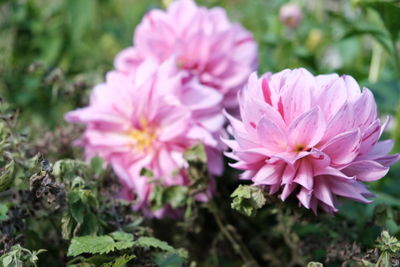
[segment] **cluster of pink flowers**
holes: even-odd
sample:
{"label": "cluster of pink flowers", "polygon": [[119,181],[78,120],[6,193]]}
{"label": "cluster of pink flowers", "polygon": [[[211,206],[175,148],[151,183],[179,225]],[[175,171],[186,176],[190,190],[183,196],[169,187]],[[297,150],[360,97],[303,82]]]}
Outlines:
{"label": "cluster of pink flowers", "polygon": [[196,6],[192,0],[179,0],[172,3],[166,12],[159,10],[153,10],[147,13],[136,29],[134,36],[134,46],[126,49],[117,56],[115,62],[116,69],[121,72],[130,75],[135,72],[139,63],[145,60],[150,60],[160,63],[175,55],[176,64],[184,74],[184,80],[196,79],[202,84],[213,88],[223,95],[223,107],[230,109],[237,108],[237,92],[245,83],[252,72],[256,70],[258,61],[257,52],[257,46],[252,35],[238,24],[232,24],[228,19],[225,11],[218,7],[210,9]]}
{"label": "cluster of pink flowers", "polygon": [[391,140],[377,142],[388,122],[382,125],[377,115],[377,109],[373,95],[367,88],[361,90],[356,81],[350,76],[339,76],[335,74],[314,76],[304,69],[294,70],[285,70],[276,74],[267,73],[258,79],[255,73],[250,77],[247,84],[239,96],[241,121],[231,116],[232,134],[236,140],[224,140],[233,151],[226,154],[237,162],[231,165],[244,171],[241,178],[252,181],[256,185],[264,187],[272,194],[279,192],[282,201],[292,194],[296,195],[302,206],[310,208],[316,213],[318,206],[330,214],[337,211],[337,195],[365,203],[371,202],[366,198],[373,196],[363,183],[377,180],[386,175],[390,166],[399,160],[400,154],[388,155],[393,145]]}
{"label": "cluster of pink flowers", "polygon": [[[134,209],[159,217],[173,213],[168,206],[156,211],[150,211],[150,196],[155,183],[140,173],[143,168],[151,170],[160,185],[167,186],[179,185],[184,186],[191,184],[186,170],[188,165],[183,156],[184,151],[199,142],[204,145],[207,155],[210,175],[220,175],[223,170],[222,152],[223,146],[220,139],[225,120],[222,110],[227,107],[234,112],[237,108],[236,93],[244,85],[250,73],[256,69],[257,57],[256,44],[251,34],[239,25],[229,22],[224,10],[220,8],[208,9],[196,6],[192,0],[179,0],[172,3],[166,12],[159,10],[153,10],[146,14],[134,33],[134,46],[123,51],[117,56],[115,62],[116,70],[107,74],[106,82],[95,87],[90,98],[90,104],[86,107],[67,113],[66,118],[70,122],[86,124],[86,129],[82,138],[78,143],[85,148],[86,157],[101,156],[112,167],[123,185],[124,190],[120,193],[124,198],[135,201]],[[205,201],[212,195],[213,179],[211,176],[210,189],[196,196],[196,200]]]}
{"label": "cluster of pink flowers", "polygon": [[[295,193],[301,205],[316,212],[319,207],[329,213],[337,212],[337,196],[367,203],[372,195],[363,183],[378,180],[388,172],[390,166],[399,160],[399,154],[388,155],[393,145],[392,140],[377,142],[387,124],[381,125],[372,93],[367,89],[361,89],[351,76],[326,75],[314,76],[304,69],[285,70],[276,74],[267,73],[258,79],[256,74],[249,75],[257,68],[257,46],[251,34],[240,26],[229,21],[224,10],[220,8],[208,9],[196,6],[192,0],[177,0],[171,4],[167,11],[153,10],[147,13],[134,33],[134,45],[118,54],[115,60],[116,70],[107,74],[106,82],[95,87],[88,106],[68,113],[65,118],[70,122],[86,124],[86,128],[80,143],[85,149],[87,158],[100,155],[114,170],[123,185],[122,197],[135,201],[134,208],[159,217],[174,212],[167,206],[157,211],[150,211],[150,197],[155,184],[142,174],[143,168],[149,169],[163,186],[186,186],[191,183],[187,171],[188,164],[182,156],[187,149],[199,142],[205,146],[211,179],[209,190],[196,196],[196,200],[207,201],[213,193],[213,176],[221,175],[223,168],[222,152],[224,147],[221,141],[226,116],[231,123],[230,132],[234,139],[222,139],[232,151],[225,154],[236,161],[232,166],[244,171],[240,178],[253,181],[254,185],[264,187],[271,195],[279,192],[282,201]],[[281,19],[295,28],[300,20],[299,10],[289,6],[281,12]],[[240,109],[240,119],[236,116]]]}

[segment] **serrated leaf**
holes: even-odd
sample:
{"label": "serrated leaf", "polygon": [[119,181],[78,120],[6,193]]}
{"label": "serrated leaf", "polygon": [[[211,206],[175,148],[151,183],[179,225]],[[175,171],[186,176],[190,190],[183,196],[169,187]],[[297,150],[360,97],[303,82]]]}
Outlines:
{"label": "serrated leaf", "polygon": [[116,231],[118,232],[114,232],[110,234],[109,234],[114,240],[119,241],[133,241],[133,236],[132,234],[120,231]]}
{"label": "serrated leaf", "polygon": [[109,236],[83,236],[79,237],[72,238],[68,251],[67,256],[77,256],[85,253],[94,254],[105,254],[110,252],[115,249],[115,243],[113,239]]}
{"label": "serrated leaf", "polygon": [[263,190],[259,187],[246,185],[241,185],[230,195],[233,199],[232,204],[231,202],[231,207],[239,212],[248,216],[253,216],[257,210],[265,205],[266,201]]}
{"label": "serrated leaf", "polygon": [[104,267],[123,267],[130,261],[136,257],[133,255],[124,255],[117,258],[112,262],[106,263],[102,266]]}
{"label": "serrated leaf", "polygon": [[176,250],[166,242],[153,237],[140,237],[139,239],[135,241],[135,246],[146,247],[150,247],[157,248],[162,250],[172,252]]}
{"label": "serrated leaf", "polygon": [[136,244],[132,241],[119,241],[115,243],[115,248],[118,250],[122,250],[130,248],[134,246]]}

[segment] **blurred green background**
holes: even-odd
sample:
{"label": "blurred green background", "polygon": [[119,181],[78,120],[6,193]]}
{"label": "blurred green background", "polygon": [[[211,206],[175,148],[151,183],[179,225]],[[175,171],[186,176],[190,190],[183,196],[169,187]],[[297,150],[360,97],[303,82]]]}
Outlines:
{"label": "blurred green background", "polygon": [[[64,112],[86,104],[92,85],[102,81],[105,73],[113,68],[113,60],[118,51],[132,44],[132,37],[135,25],[139,23],[144,13],[153,8],[162,8],[167,3],[156,0],[0,0],[0,94],[19,111],[21,128],[30,128],[30,134],[33,139],[47,131],[56,129],[66,124],[63,119]],[[201,0],[196,3],[207,6],[221,6],[227,9],[231,20],[240,22],[253,33],[259,45],[260,61],[259,73],[270,71],[275,72],[287,68],[305,67],[315,74],[329,73],[348,74],[356,78],[362,86],[370,88],[374,93],[382,116],[391,115],[393,119],[383,137],[396,139],[395,151],[400,152],[400,66],[399,53],[400,7],[397,1],[302,0],[295,1],[304,12],[302,23],[294,30],[286,27],[279,21],[279,8],[288,1],[278,0]],[[370,245],[380,230],[377,226],[388,228],[394,234],[400,233],[399,213],[400,207],[400,165],[396,164],[386,178],[371,184],[371,188],[378,196],[374,204],[366,206],[345,201],[338,216],[354,226],[353,238]],[[320,231],[314,226],[302,225],[297,230],[300,237]],[[365,228],[375,218],[378,211],[380,216],[374,227]]]}

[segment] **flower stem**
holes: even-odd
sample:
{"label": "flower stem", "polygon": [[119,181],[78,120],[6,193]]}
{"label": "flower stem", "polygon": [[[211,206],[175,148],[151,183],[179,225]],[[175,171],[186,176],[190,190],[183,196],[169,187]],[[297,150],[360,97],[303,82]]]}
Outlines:
{"label": "flower stem", "polygon": [[241,239],[237,234],[234,228],[226,223],[219,214],[219,212],[216,203],[209,203],[208,207],[209,211],[213,214],[215,220],[221,232],[225,237],[231,244],[235,252],[241,257],[245,264],[244,266],[253,266],[257,267],[259,266],[257,262],[253,257]]}

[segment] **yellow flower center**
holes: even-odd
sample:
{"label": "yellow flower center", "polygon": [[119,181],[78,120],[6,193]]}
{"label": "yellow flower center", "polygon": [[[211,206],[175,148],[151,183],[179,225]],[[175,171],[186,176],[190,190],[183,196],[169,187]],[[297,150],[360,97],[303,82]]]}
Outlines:
{"label": "yellow flower center", "polygon": [[150,127],[149,128],[148,122],[146,119],[142,118],[139,120],[140,124],[140,128],[138,129],[133,129],[129,132],[129,136],[133,138],[135,140],[135,144],[134,147],[138,150],[142,152],[147,149],[151,147],[156,137],[154,130]]}

